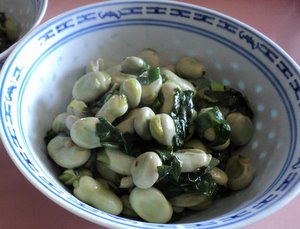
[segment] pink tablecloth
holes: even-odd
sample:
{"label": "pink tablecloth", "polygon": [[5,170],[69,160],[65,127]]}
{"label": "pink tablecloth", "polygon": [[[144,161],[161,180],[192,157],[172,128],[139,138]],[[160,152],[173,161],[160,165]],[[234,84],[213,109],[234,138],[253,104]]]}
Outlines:
{"label": "pink tablecloth", "polygon": [[[54,229],[58,228],[87,229],[95,229],[103,228],[82,219],[68,212],[51,201],[30,184],[17,169],[6,153],[1,142],[0,143],[0,212],[0,228],[3,229]],[[300,19],[300,1],[296,0],[279,0],[267,1],[255,0],[251,1],[247,0],[229,0],[225,1],[217,0],[186,0],[185,2],[193,3],[213,9],[234,17],[248,24],[263,33],[274,41],[280,46],[299,64],[300,62],[300,31],[299,27]],[[279,211],[254,224],[250,225],[245,229],[280,229],[285,228],[292,229],[296,229],[300,228],[300,219],[299,215],[300,207],[300,196],[298,196]],[[49,0],[48,9],[44,21],[45,21],[66,10],[85,4],[96,2],[96,0]]]}

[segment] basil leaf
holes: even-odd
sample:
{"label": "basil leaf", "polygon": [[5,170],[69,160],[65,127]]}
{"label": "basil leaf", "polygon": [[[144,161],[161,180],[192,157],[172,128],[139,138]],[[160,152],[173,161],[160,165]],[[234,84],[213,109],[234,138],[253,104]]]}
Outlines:
{"label": "basil leaf", "polygon": [[107,147],[118,148],[122,151],[127,154],[129,154],[129,151],[127,143],[124,137],[122,132],[117,128],[112,125],[103,118],[99,117],[99,123],[96,124],[96,129],[97,137],[98,135],[100,141],[101,147]]}
{"label": "basil leaf", "polygon": [[178,182],[179,178],[181,174],[181,162],[174,154],[172,150],[168,149],[153,149],[151,150],[155,152],[158,154],[162,161],[163,166],[158,166],[159,178],[159,180],[166,179],[164,178],[170,179],[176,182]]}
{"label": "basil leaf", "polygon": [[218,186],[217,184],[209,173],[207,173],[203,174],[203,171],[198,171],[196,172],[186,173],[182,173],[178,181],[179,182],[174,182],[174,180],[163,179],[163,180],[157,182],[155,185],[167,198],[171,198],[179,195],[185,193],[200,193],[206,195],[208,198],[213,199],[216,195],[218,191]]}
{"label": "basil leaf", "polygon": [[144,72],[137,77],[137,79],[140,83],[142,85],[148,85],[155,81],[161,77],[160,74],[160,68],[158,67],[154,68],[151,68],[147,71]]}
{"label": "basil leaf", "polygon": [[158,166],[157,168],[159,176],[159,180],[162,179],[163,179],[170,174],[170,172],[172,169],[172,167],[167,165],[161,165],[163,166]]}
{"label": "basil leaf", "polygon": [[180,148],[183,144],[186,137],[188,136],[189,132],[189,128],[192,122],[193,102],[193,95],[194,95],[193,91],[188,90],[182,92],[178,89],[174,89],[174,103],[172,111],[170,115],[171,116],[173,120],[175,125],[176,135],[173,141],[173,145],[175,149]]}
{"label": "basil leaf", "polygon": [[209,198],[214,198],[217,193],[218,189],[218,186],[212,177],[209,173],[207,173],[201,177],[201,180],[195,183],[195,187],[196,191],[201,193],[205,195]]}
{"label": "basil leaf", "polygon": [[[210,146],[217,146],[223,144],[229,139],[231,130],[229,124],[225,121],[223,116],[221,112],[217,106],[209,108],[204,108],[206,109],[205,111],[201,111],[197,116],[195,121],[196,127],[196,131],[201,140],[206,144]],[[207,133],[210,129],[211,130],[213,131],[211,139],[207,139]]]}
{"label": "basil leaf", "polygon": [[240,92],[230,87],[223,86],[219,83],[210,83],[210,85],[202,88],[198,90],[194,98],[195,109],[198,111],[203,108],[215,106],[228,108],[229,112],[239,112],[247,116],[251,119],[254,117],[254,113],[252,109],[246,96],[245,96]]}

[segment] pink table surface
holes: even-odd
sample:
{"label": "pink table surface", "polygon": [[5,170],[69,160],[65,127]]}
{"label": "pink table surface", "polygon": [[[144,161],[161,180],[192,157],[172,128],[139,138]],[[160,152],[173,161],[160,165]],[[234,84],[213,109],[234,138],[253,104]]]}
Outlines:
{"label": "pink table surface", "polygon": [[[98,229],[103,228],[74,215],[56,204],[42,194],[26,180],[13,163],[7,154],[1,142],[0,143],[0,229],[49,229],[69,228],[76,229]],[[183,2],[193,3],[213,9],[233,17],[250,25],[270,38],[285,50],[299,65],[300,61],[300,1],[296,0],[274,0],[270,1],[252,0],[221,0],[187,0]],[[300,228],[300,219],[299,215],[300,207],[300,195],[299,195],[280,210],[258,222],[246,227],[246,229],[258,229],[265,228],[280,229],[285,228],[292,229],[296,229]],[[49,0],[48,8],[44,20],[44,22],[58,14],[75,7],[99,1],[91,0]]]}

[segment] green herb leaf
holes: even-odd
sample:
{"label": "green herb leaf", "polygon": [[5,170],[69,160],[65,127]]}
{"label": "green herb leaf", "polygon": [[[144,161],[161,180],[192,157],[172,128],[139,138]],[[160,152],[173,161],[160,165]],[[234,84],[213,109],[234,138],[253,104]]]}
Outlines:
{"label": "green herb leaf", "polygon": [[160,189],[167,198],[171,198],[179,195],[185,193],[200,193],[206,195],[208,198],[213,199],[216,195],[218,190],[218,186],[214,180],[209,173],[202,174],[204,170],[199,171],[188,173],[181,173],[180,177],[178,181],[179,182],[174,182],[174,180],[169,179],[164,179],[156,183],[155,186]]}
{"label": "green herb leaf", "polygon": [[221,107],[225,107],[230,112],[239,112],[247,116],[251,119],[253,119],[254,113],[252,109],[246,96],[245,96],[240,92],[235,89],[229,87],[223,86],[219,83],[210,83],[210,86],[206,86],[198,90],[193,100],[194,101],[195,109],[198,111],[204,108],[215,106]]}
{"label": "green herb leaf", "polygon": [[172,149],[160,146],[159,147],[153,148],[149,148],[150,151],[152,151],[156,152],[162,161],[163,166],[158,166],[159,177],[159,181],[164,179],[168,180],[170,179],[176,182],[178,182],[179,178],[181,174],[181,162],[175,155],[172,150]]}
{"label": "green herb leaf", "polygon": [[103,118],[100,117],[99,120],[100,122],[96,124],[96,131],[100,141],[101,146],[108,147],[118,148],[125,153],[128,154],[128,148],[127,143],[121,131],[117,128],[112,125]]}
{"label": "green herb leaf", "polygon": [[193,91],[189,91],[189,90],[181,92],[179,89],[175,89],[174,92],[174,103],[172,111],[170,115],[172,118],[174,122],[176,131],[176,137],[175,135],[173,145],[175,149],[179,148],[183,145],[184,141],[188,135],[189,133],[189,128],[192,122],[193,102],[193,95],[194,95]]}
{"label": "green herb leaf", "polygon": [[[210,146],[217,146],[223,144],[229,139],[231,130],[229,124],[225,121],[223,116],[221,112],[217,106],[209,108],[208,109],[207,107],[205,111],[201,111],[197,116],[195,121],[196,125],[196,130],[198,135],[202,141],[206,144]],[[212,139],[208,139],[207,137],[207,133],[208,131],[212,131]]]}
{"label": "green herb leaf", "polygon": [[142,85],[148,85],[155,81],[161,77],[160,74],[160,68],[158,67],[154,68],[151,68],[147,71],[144,72],[137,77],[137,79],[140,83]]}

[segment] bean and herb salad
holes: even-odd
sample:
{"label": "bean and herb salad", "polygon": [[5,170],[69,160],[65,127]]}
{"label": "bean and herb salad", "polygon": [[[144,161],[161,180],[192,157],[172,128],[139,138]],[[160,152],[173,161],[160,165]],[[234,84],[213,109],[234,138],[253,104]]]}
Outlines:
{"label": "bean and herb salad", "polygon": [[64,112],[56,116],[50,129],[44,139],[49,157],[59,168],[59,178],[74,194],[77,198],[94,207],[112,214],[155,223],[167,223],[177,220],[193,211],[200,211],[209,207],[213,201],[247,187],[253,179],[253,168],[249,158],[236,153],[237,149],[247,144],[253,135],[253,112],[246,97],[240,92],[219,82],[210,81],[205,75],[205,66],[194,57],[184,56],[173,66],[160,66],[160,57],[154,49],[146,49],[133,56],[128,56],[119,63],[103,58],[91,61],[86,67],[85,74],[77,80],[72,89],[72,99]]}
{"label": "bean and herb salad", "polygon": [[0,12],[0,53],[4,51],[8,48],[17,40],[18,36],[17,28],[13,20],[4,13],[2,12]]}

